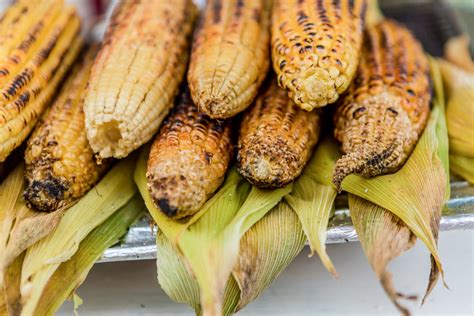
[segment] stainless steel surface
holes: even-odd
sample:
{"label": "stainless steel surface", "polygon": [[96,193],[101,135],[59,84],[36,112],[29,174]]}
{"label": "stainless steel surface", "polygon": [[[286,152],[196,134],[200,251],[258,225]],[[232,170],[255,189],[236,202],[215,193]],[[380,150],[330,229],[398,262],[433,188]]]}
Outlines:
{"label": "stainless steel surface", "polygon": [[[129,229],[129,231],[120,244],[106,250],[102,258],[99,262],[107,262],[137,260],[154,259],[156,256],[156,247],[155,243],[156,235],[156,228],[152,228],[148,219],[143,219]],[[440,225],[440,231],[474,229],[474,187],[463,181],[456,181],[451,184],[451,197],[444,210]],[[351,221],[349,211],[347,208],[347,197],[343,195],[336,200],[336,211],[329,224],[329,228],[327,234],[327,243],[339,243],[357,241],[357,235]]]}

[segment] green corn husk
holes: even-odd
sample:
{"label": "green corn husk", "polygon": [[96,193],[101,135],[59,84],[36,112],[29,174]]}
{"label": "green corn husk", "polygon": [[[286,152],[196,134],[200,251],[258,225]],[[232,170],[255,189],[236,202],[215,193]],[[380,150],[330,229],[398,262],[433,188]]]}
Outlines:
{"label": "green corn husk", "polygon": [[[282,201],[247,231],[240,241],[240,250],[237,262],[227,283],[224,295],[224,304],[223,315],[230,315],[242,309],[259,295],[303,249],[306,238],[298,218],[288,204]],[[187,270],[182,256],[178,254],[164,235],[159,233],[157,240],[157,259],[159,283],[168,295],[175,301],[188,304],[194,308],[197,314],[201,314],[198,283]]]}
{"label": "green corn husk", "polygon": [[400,298],[411,299],[417,298],[414,296],[407,296],[397,292],[394,288],[391,275],[386,268],[389,262],[399,256],[404,252],[412,248],[416,241],[416,236],[412,234],[408,227],[396,216],[391,212],[368,201],[351,194],[349,194],[349,205],[352,221],[357,232],[362,247],[372,267],[385,291],[391,300],[403,315],[409,315],[409,311],[399,303]]}
{"label": "green corn husk", "polygon": [[474,158],[472,158],[450,154],[449,158],[450,162],[450,170],[455,174],[463,178],[469,182],[469,183],[474,184]]}
{"label": "green corn husk", "polygon": [[76,204],[67,210],[62,217],[53,232],[28,248],[23,264],[21,276],[21,286],[22,314],[31,315],[37,307],[44,290],[52,276],[62,263],[68,261],[78,251],[80,243],[88,236],[90,232],[103,223],[132,198],[136,191],[132,178],[135,162],[135,158],[131,157],[120,162],[112,168],[106,176]]}
{"label": "green corn husk", "polygon": [[35,315],[53,315],[66,299],[73,296],[76,289],[82,284],[93,265],[101,256],[106,249],[118,242],[121,237],[125,234],[129,226],[137,220],[144,214],[145,208],[143,201],[138,193],[125,205],[112,215],[103,223],[92,231],[87,236],[80,244],[78,249],[71,259],[61,264],[52,276],[45,287],[38,305],[35,311]]}
{"label": "green corn husk", "polygon": [[[421,239],[430,251],[432,265],[429,282],[425,295],[425,300],[436,283],[440,272],[443,272],[437,248],[437,241],[441,211],[450,194],[449,186],[448,151],[448,143],[446,125],[444,114],[444,97],[440,72],[436,62],[431,59],[432,77],[435,93],[431,115],[423,134],[412,154],[405,164],[397,173],[368,179],[355,175],[348,176],[342,183],[342,188],[352,194],[371,202],[378,208],[390,211],[406,225],[414,235]],[[403,245],[396,249],[384,248],[378,248],[378,256],[384,256],[386,262],[399,255]],[[369,227],[374,231],[358,231],[362,239],[375,235],[382,238],[384,234],[376,232],[377,226],[372,227],[365,223],[358,223],[355,228],[361,230],[362,226]],[[365,241],[365,251],[369,253],[375,249],[369,249],[370,245],[384,243],[384,239],[370,242]],[[378,263],[376,273],[384,272],[384,262]],[[386,234],[394,234],[395,228],[391,229],[387,227]],[[386,289],[388,294],[393,298],[390,288]],[[368,257],[373,266],[372,258]],[[372,218],[364,217],[368,221]],[[359,210],[355,210],[356,216]],[[379,214],[379,217],[387,215]]]}
{"label": "green corn husk", "polygon": [[331,181],[332,177],[332,171],[331,162],[338,157],[330,154],[337,153],[337,148],[335,144],[328,139],[324,139],[318,146],[316,151],[308,165],[301,176],[296,180],[293,191],[284,198],[286,199],[298,216],[303,226],[303,229],[308,239],[311,250],[310,256],[317,252],[324,266],[332,275],[337,276],[337,273],[329,257],[326,252],[326,236],[327,228],[330,216],[334,211],[334,202],[337,192]]}
{"label": "green corn husk", "polygon": [[145,173],[148,148],[144,148],[138,161],[135,176],[135,180],[147,207],[159,228],[180,254],[186,266],[196,279],[200,289],[200,304],[204,315],[218,315],[222,314],[224,306],[223,302],[225,287],[238,258],[240,241],[243,235],[287,194],[291,191],[291,185],[281,189],[270,191],[251,187],[233,168],[229,173],[223,186],[203,207],[198,213],[185,223],[173,221],[167,217],[153,205],[146,187],[146,180]]}
{"label": "green corn husk", "polygon": [[22,253],[30,246],[51,232],[57,225],[65,210],[58,210],[57,212],[47,213],[37,212],[28,208],[23,199],[22,194],[25,185],[24,176],[24,164],[20,163],[0,186],[0,200],[3,204],[0,210],[0,244],[3,250],[0,254],[0,287],[4,273],[8,266]]}

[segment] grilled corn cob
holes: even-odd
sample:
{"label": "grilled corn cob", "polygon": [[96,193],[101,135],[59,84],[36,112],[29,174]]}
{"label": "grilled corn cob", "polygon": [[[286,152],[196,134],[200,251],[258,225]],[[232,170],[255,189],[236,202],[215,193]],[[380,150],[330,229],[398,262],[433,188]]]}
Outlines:
{"label": "grilled corn cob", "polygon": [[226,118],[231,117],[242,111],[250,105],[257,94],[258,90],[266,75],[269,64],[270,18],[271,0],[209,0],[203,19],[195,37],[188,76],[189,86],[193,100],[200,110],[213,118]]}
{"label": "grilled corn cob", "polygon": [[156,206],[165,214],[174,218],[181,218],[196,213],[209,197],[213,194],[223,181],[225,173],[230,163],[232,155],[231,121],[213,120],[199,112],[197,107],[193,103],[187,89],[185,89],[177,100],[175,108],[165,121],[151,148],[147,166],[148,189]]}
{"label": "grilled corn cob", "polygon": [[190,38],[197,11],[191,0],[163,1],[156,0],[140,1],[121,1],[113,15],[102,46],[92,70],[85,101],[85,111],[87,136],[93,150],[103,158],[111,157],[122,158],[152,138],[171,107],[186,68]]}
{"label": "grilled corn cob", "polygon": [[73,7],[65,7],[62,0],[27,1],[23,0],[16,3],[9,8],[0,24],[0,162],[4,160],[15,148],[19,146],[31,131],[39,117],[50,101],[58,85],[69,67],[77,55],[81,45],[81,40],[78,34],[80,27],[80,21]]}
{"label": "grilled corn cob", "polygon": [[273,12],[272,29],[272,54],[273,68],[277,75],[280,86],[289,90],[289,94],[297,105],[308,111],[335,102],[348,87],[356,71],[362,42],[364,21],[367,4],[365,0],[314,0],[310,1],[290,0],[276,0]]}
{"label": "grilled corn cob", "polygon": [[335,136],[342,144],[343,157],[337,161],[333,177],[333,181],[338,187],[344,178],[351,173],[356,173],[366,177],[371,177],[395,171],[401,167],[414,148],[425,126],[430,110],[430,91],[429,64],[421,46],[408,29],[390,20],[385,20],[367,30],[362,56],[355,79],[336,110],[335,117]]}
{"label": "grilled corn cob", "polygon": [[94,154],[88,143],[84,126],[83,102],[85,89],[89,75],[98,47],[93,47],[85,55],[82,62],[76,66],[52,107],[36,127],[28,142],[25,154],[27,183],[24,196],[27,201],[38,210],[49,212],[69,204],[86,193],[99,178],[108,164],[104,163],[99,166],[94,158]]}
{"label": "grilled corn cob", "polygon": [[240,130],[237,159],[238,170],[248,181],[257,186],[265,188],[273,188],[282,187],[295,179],[299,175],[311,156],[312,150],[318,139],[320,130],[320,117],[319,110],[308,112],[301,109],[288,97],[287,92],[279,87],[275,79],[270,84],[265,93],[258,97],[253,107],[244,115]]}

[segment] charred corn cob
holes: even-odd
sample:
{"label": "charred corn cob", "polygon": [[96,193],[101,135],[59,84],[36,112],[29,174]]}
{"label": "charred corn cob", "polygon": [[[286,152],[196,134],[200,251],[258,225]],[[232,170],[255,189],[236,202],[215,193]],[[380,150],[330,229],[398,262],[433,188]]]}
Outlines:
{"label": "charred corn cob", "polygon": [[95,47],[89,50],[81,63],[76,66],[52,107],[36,127],[28,142],[25,154],[27,183],[24,196],[27,201],[38,210],[49,212],[65,206],[86,193],[99,178],[107,164],[98,165],[95,159],[94,154],[88,143],[84,126],[84,119],[83,104],[84,92],[95,55],[98,49]]}
{"label": "charred corn cob", "polygon": [[111,157],[122,158],[152,138],[164,118],[172,106],[187,65],[189,42],[197,11],[191,0],[163,1],[156,0],[142,1],[121,1],[114,13],[105,36],[104,42],[92,69],[85,101],[85,111],[87,136],[93,150],[103,158]]}
{"label": "charred corn cob", "polygon": [[338,187],[344,178],[351,173],[356,173],[366,177],[371,177],[395,171],[400,168],[411,153],[425,126],[430,110],[429,106],[431,97],[428,61],[420,44],[406,28],[392,21],[387,20],[367,29],[362,56],[355,79],[336,110],[335,117],[335,136],[342,144],[343,157],[337,161],[333,177],[333,181]]}
{"label": "charred corn cob", "polygon": [[82,42],[79,36],[80,22],[75,10],[71,7],[65,7],[62,0],[28,1],[24,0],[17,2],[8,9],[0,23],[0,162],[5,160],[8,155],[23,142],[36,123],[39,117],[50,101],[58,85],[79,51]]}
{"label": "charred corn cob", "polygon": [[270,18],[271,0],[210,0],[207,4],[206,10],[195,38],[188,75],[189,86],[193,100],[200,110],[213,118],[226,118],[231,117],[242,111],[250,105],[257,94],[258,90],[266,75],[269,64]]}
{"label": "charred corn cob", "polygon": [[289,94],[297,105],[308,111],[335,102],[348,87],[356,71],[362,42],[364,21],[367,4],[365,0],[314,0],[310,1],[284,0],[276,0],[273,12],[272,25],[272,56],[273,68],[277,75],[280,86],[289,90]]}
{"label": "charred corn cob", "polygon": [[186,88],[177,100],[175,108],[165,121],[151,148],[147,166],[148,189],[155,204],[166,215],[175,218],[181,218],[196,213],[205,202],[218,188],[224,179],[225,173],[230,163],[232,155],[231,121],[213,120],[198,111],[191,99],[189,92]]}
{"label": "charred corn cob", "polygon": [[310,157],[314,146],[317,142],[320,130],[320,115],[318,110],[307,112],[301,109],[288,97],[287,92],[279,87],[275,79],[270,84],[265,93],[258,97],[253,107],[244,115],[240,130],[238,145],[237,163],[239,172],[250,182],[258,187],[269,188],[275,188],[284,186],[299,176]]}

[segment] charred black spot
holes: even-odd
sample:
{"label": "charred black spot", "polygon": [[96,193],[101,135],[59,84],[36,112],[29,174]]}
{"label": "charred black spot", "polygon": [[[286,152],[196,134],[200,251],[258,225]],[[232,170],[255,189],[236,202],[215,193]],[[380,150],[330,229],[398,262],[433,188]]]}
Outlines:
{"label": "charred black spot", "polygon": [[315,47],[319,50],[322,50],[326,48],[322,45],[318,45]]}
{"label": "charred black spot", "polygon": [[47,212],[51,212],[56,210],[58,206],[64,198],[64,194],[68,189],[67,184],[54,177],[50,177],[46,180],[40,181],[34,180],[28,185],[24,193],[24,198],[36,208],[40,211]]}
{"label": "charred black spot", "polygon": [[397,111],[391,107],[388,107],[387,110],[389,112],[393,114],[395,115],[393,116],[397,116],[398,115],[398,111]]}
{"label": "charred black spot", "polygon": [[169,200],[165,198],[157,200],[157,203],[161,211],[166,215],[170,217],[174,217],[175,216],[177,212],[177,208],[172,206],[169,204]]}
{"label": "charred black spot", "polygon": [[216,132],[218,133],[222,133],[224,131],[225,125],[225,121],[221,120],[217,120],[216,119],[215,124],[212,124],[211,129]]}
{"label": "charred black spot", "polygon": [[204,157],[208,165],[209,164],[210,164],[212,160],[213,154],[207,151],[204,151]]}
{"label": "charred black spot", "polygon": [[282,71],[283,69],[286,65],[286,61],[284,60],[282,60],[279,66],[279,67]]}
{"label": "charred black spot", "polygon": [[407,93],[411,96],[415,96],[416,95],[414,91],[411,89],[407,89]]}
{"label": "charred black spot", "polygon": [[356,119],[360,117],[360,115],[366,111],[366,108],[364,106],[357,108],[353,113],[353,118]]}

